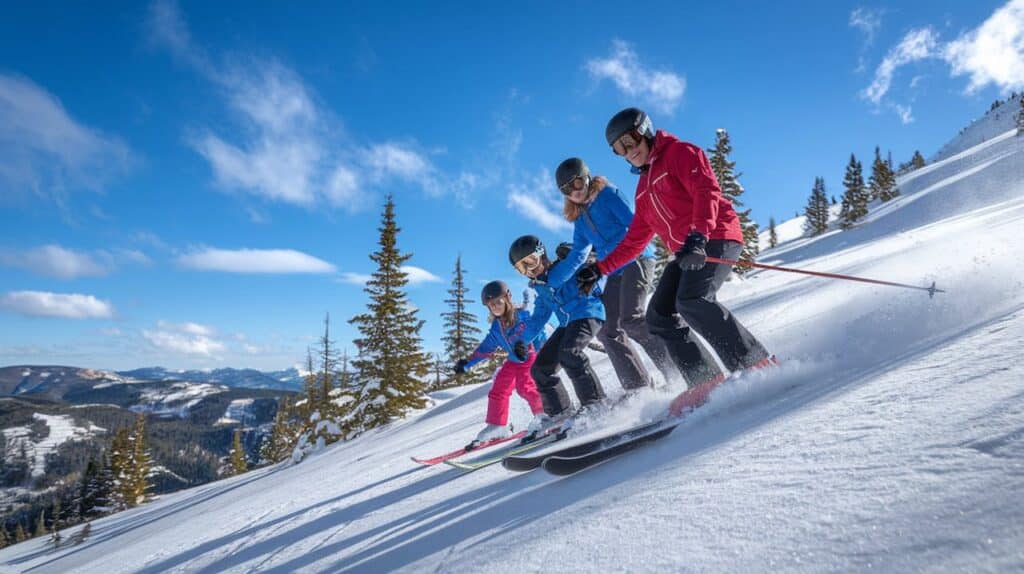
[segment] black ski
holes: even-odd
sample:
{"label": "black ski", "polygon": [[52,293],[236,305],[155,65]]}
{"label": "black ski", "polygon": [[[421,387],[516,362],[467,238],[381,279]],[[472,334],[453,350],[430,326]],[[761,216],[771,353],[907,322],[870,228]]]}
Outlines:
{"label": "black ski", "polygon": [[508,456],[502,460],[502,464],[508,471],[525,472],[540,468],[545,459],[555,456],[566,458],[580,457],[616,444],[621,441],[628,440],[647,433],[666,424],[664,420],[654,421],[612,433],[602,435],[582,443],[568,445],[558,449],[545,449],[541,452]]}
{"label": "black ski", "polygon": [[645,432],[634,432],[620,435],[616,441],[609,437],[606,445],[581,455],[573,456],[565,456],[556,454],[543,458],[542,467],[549,473],[561,476],[572,474],[618,456],[645,444],[659,439],[671,433],[682,421],[678,419],[672,422],[664,422],[654,425]]}

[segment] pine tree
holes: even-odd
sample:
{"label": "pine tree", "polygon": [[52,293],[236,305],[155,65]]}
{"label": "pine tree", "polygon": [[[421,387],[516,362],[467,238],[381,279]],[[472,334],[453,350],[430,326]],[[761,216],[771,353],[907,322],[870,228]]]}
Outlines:
{"label": "pine tree", "polygon": [[862,165],[852,153],[844,179],[844,186],[846,190],[843,195],[842,204],[839,218],[842,228],[849,228],[862,219],[867,215],[868,193],[862,174]]}
{"label": "pine tree", "polygon": [[130,473],[129,432],[127,428],[120,428],[115,433],[111,446],[109,458],[109,475],[111,483],[111,488],[109,496],[109,508],[115,512],[128,508],[128,502],[125,496]]}
{"label": "pine tree", "polygon": [[823,177],[816,177],[812,192],[804,211],[805,220],[804,225],[804,230],[812,235],[818,235],[828,230],[829,218],[829,202],[826,193],[825,183]]}
{"label": "pine tree", "polygon": [[242,433],[241,429],[236,428],[234,431],[231,454],[231,468],[233,475],[237,475],[245,473],[248,469],[248,465],[246,457],[246,453],[241,441]]}
{"label": "pine tree", "polygon": [[35,530],[32,537],[37,537],[46,535],[47,529],[45,524],[45,520],[44,511],[41,511],[37,520]]}
{"label": "pine tree", "polygon": [[150,490],[149,479],[151,468],[151,457],[147,447],[145,415],[139,414],[130,435],[130,451],[127,473],[127,479],[124,485],[124,500],[130,508],[144,503]]}
{"label": "pine tree", "polygon": [[872,167],[872,172],[868,182],[869,196],[869,201],[879,200],[883,202],[889,201],[899,195],[899,191],[896,182],[896,177],[891,167],[891,158],[887,161],[882,160],[879,149],[876,145],[875,154],[875,158]]}
{"label": "pine tree", "polygon": [[1019,97],[1020,108],[1016,116],[1016,120],[1017,134],[1019,136],[1024,135],[1024,94],[1021,94],[1020,99]]}
{"label": "pine tree", "polygon": [[95,459],[90,459],[88,462],[80,483],[78,496],[75,501],[75,513],[77,517],[82,518],[92,516],[95,511],[97,504],[96,496],[97,492],[96,486],[99,473],[99,467]]}
{"label": "pine tree", "polygon": [[[744,247],[738,260],[742,263],[751,263],[759,252],[758,237],[758,225],[750,217],[750,209],[739,210],[745,204],[738,198],[744,193],[744,189],[738,181],[740,174],[734,173],[735,162],[729,160],[729,155],[732,151],[730,137],[725,129],[717,129],[716,134],[716,144],[710,151],[709,161],[724,196],[731,201],[739,217],[744,240]],[[735,270],[740,273],[749,268],[739,264]]]}
{"label": "pine tree", "polygon": [[327,314],[324,321],[324,332],[319,342],[318,358],[320,363],[320,380],[321,384],[318,408],[321,412],[321,418],[327,418],[333,415],[332,410],[331,400],[335,387],[334,382],[336,378],[336,368],[338,361],[337,351],[334,343],[329,336],[329,314]]}
{"label": "pine tree", "polygon": [[673,254],[659,236],[655,236],[653,241],[655,249],[655,259],[654,284],[658,284],[660,280],[665,268]]}
{"label": "pine tree", "polygon": [[388,195],[380,229],[379,250],[369,256],[379,266],[363,290],[369,295],[368,312],[352,318],[349,322],[358,326],[361,337],[355,341],[360,351],[358,359],[353,362],[360,374],[360,386],[356,404],[347,421],[350,431],[355,434],[385,424],[393,419],[403,417],[409,410],[421,408],[426,405],[425,392],[427,385],[424,380],[430,369],[429,356],[422,351],[419,333],[424,321],[417,319],[417,310],[408,301],[404,288],[409,280],[401,265],[411,258],[412,254],[402,254],[397,246],[397,236],[400,229],[395,222],[395,206],[392,195]]}
{"label": "pine tree", "polygon": [[314,366],[311,349],[307,348],[307,359],[306,363],[307,373],[304,378],[303,383],[305,399],[297,404],[300,408],[300,413],[305,422],[312,413],[316,410],[316,406],[319,401],[319,387],[317,379],[317,372]]}
{"label": "pine tree", "polygon": [[[443,301],[449,306],[449,311],[441,314],[444,321],[445,334],[443,338],[445,356],[451,366],[460,359],[469,357],[479,343],[481,331],[476,325],[479,319],[469,310],[469,305],[474,301],[467,297],[469,289],[465,284],[465,271],[461,266],[461,255],[457,257],[451,288],[447,292],[450,296]],[[457,386],[480,381],[486,374],[478,370],[452,376],[448,381],[447,386]]]}
{"label": "pine tree", "polygon": [[24,541],[28,538],[24,528],[20,522],[18,522],[15,529],[15,533],[14,537],[15,543],[19,543]]}
{"label": "pine tree", "polygon": [[270,436],[265,440],[261,454],[262,463],[275,463],[280,462],[288,458],[296,443],[297,433],[291,421],[292,415],[289,401],[286,396],[279,403],[272,426]]}
{"label": "pine tree", "polygon": [[769,224],[769,247],[772,248],[776,247],[778,244],[778,239],[774,217],[770,217]]}
{"label": "pine tree", "polygon": [[925,166],[926,165],[926,161],[918,150],[915,150],[911,160],[911,170],[915,170]]}
{"label": "pine tree", "polygon": [[4,548],[10,545],[11,541],[6,528],[2,521],[0,521],[0,549]]}

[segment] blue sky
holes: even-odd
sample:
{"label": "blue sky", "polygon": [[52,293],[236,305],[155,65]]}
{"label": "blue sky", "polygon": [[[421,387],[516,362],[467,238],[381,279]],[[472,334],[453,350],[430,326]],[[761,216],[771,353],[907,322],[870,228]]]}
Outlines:
{"label": "blue sky", "polygon": [[438,7],[437,3],[19,3],[6,6],[0,31],[0,364],[60,364],[119,369],[139,366],[283,368],[301,361],[329,311],[334,339],[349,351],[355,332],[346,320],[366,309],[362,283],[370,272],[384,196],[393,193],[400,227],[399,248],[412,253],[409,294],[426,323],[421,335],[428,350],[440,351],[444,302],[457,255],[462,256],[474,297],[481,284],[497,277],[525,287],[507,263],[507,246],[518,234],[536,233],[551,245],[571,236],[551,174],[562,158],[577,155],[632,195],[635,179],[602,139],[605,121],[620,108],[635,104],[648,110],[656,125],[707,148],[717,128],[729,129],[746,202],[757,222],[784,221],[802,209],[816,175],[825,177],[830,194],[840,195],[842,174],[851,151],[868,163],[876,145],[905,162],[917,148],[928,157],[998,98],[1024,87],[1024,3],[939,1],[894,3],[780,2],[754,10],[748,2],[623,4],[478,3],[471,8]]}

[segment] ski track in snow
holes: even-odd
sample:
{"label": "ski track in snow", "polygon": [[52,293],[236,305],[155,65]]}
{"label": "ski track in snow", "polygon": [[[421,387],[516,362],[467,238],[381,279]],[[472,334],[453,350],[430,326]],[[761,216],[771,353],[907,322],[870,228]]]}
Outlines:
{"label": "ski track in snow", "polygon": [[[309,455],[300,465],[280,465],[166,496],[144,506],[93,522],[93,536],[83,545],[53,551],[37,539],[0,551],[0,568],[36,573],[295,572],[514,572],[557,571],[702,572],[941,571],[1000,572],[1024,570],[1024,365],[1020,361],[1024,329],[1024,271],[1018,263],[1024,247],[1024,138],[1011,136],[986,119],[949,146],[946,158],[901,180],[904,196],[876,209],[857,229],[794,240],[764,254],[763,261],[809,269],[861,275],[925,286],[933,280],[946,292],[931,298],[923,292],[763,271],[725,285],[721,298],[783,361],[780,367],[726,383],[667,438],[574,476],[557,479],[540,471],[514,475],[497,466],[470,473],[412,463],[408,457],[439,454],[464,443],[482,425],[488,384],[437,393],[432,408],[356,439]],[[603,424],[621,427],[648,418],[665,407],[672,394],[652,391],[611,414]],[[593,354],[595,369],[613,395],[617,390],[607,357]],[[511,420],[521,426],[531,417],[522,399],[512,398]]]}

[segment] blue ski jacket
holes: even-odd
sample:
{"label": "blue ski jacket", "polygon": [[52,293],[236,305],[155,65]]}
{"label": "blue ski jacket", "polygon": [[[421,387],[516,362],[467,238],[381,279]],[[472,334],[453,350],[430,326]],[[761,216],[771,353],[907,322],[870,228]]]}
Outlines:
{"label": "blue ski jacket", "polygon": [[[503,328],[500,319],[495,318],[492,322],[488,333],[484,339],[477,347],[468,359],[466,365],[467,369],[491,356],[499,349],[504,349],[508,354],[508,360],[518,363],[522,362],[514,355],[513,348],[515,342],[521,339],[525,340],[523,334],[526,328],[526,324],[531,315],[528,311],[520,309],[516,311],[516,322],[510,328]],[[533,343],[532,351],[540,348],[546,340],[547,336],[542,328],[534,338],[529,340]]]}
{"label": "blue ski jacket", "polygon": [[548,283],[548,276],[554,271],[566,264],[565,260],[554,263],[547,273],[530,282],[530,286],[537,294],[533,313],[527,321],[522,341],[531,341],[544,331],[544,327],[552,315],[556,315],[560,326],[565,326],[570,322],[581,319],[592,318],[604,321],[606,316],[604,304],[600,298],[601,286],[597,286],[588,294],[583,294],[579,289],[575,280],[563,282],[556,286]]}
{"label": "blue ski jacket", "polygon": [[[547,283],[558,286],[573,278],[576,272],[586,260],[592,249],[596,251],[597,259],[602,260],[615,249],[625,235],[634,217],[633,211],[626,197],[614,186],[606,185],[583,210],[574,223],[573,248],[555,269],[549,272]],[[649,243],[637,259],[654,258],[655,252]],[[612,275],[621,272],[620,268],[607,275]]]}

